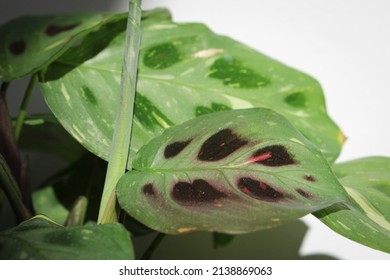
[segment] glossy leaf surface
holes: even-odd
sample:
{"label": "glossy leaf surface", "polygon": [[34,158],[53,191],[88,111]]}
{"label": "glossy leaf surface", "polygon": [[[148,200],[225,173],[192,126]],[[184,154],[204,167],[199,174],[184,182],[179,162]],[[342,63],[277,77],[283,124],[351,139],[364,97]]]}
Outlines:
{"label": "glossy leaf surface", "polygon": [[0,27],[0,80],[8,81],[13,80],[37,71],[60,56],[67,49],[88,33],[108,22],[127,18],[125,14],[116,15],[102,14],[71,14],[73,15],[35,16],[24,16],[11,21]]}
{"label": "glossy leaf surface", "polygon": [[[8,22],[0,27],[0,80],[8,81],[13,80],[38,71],[43,68],[63,54],[68,49],[81,43],[84,37],[88,34],[96,31],[103,26],[109,25],[113,30],[125,30],[127,13],[117,14],[70,14],[39,16],[24,16]],[[152,18],[161,20],[170,18],[169,11],[159,8],[152,10],[143,12],[143,19],[148,19]]]}
{"label": "glossy leaf surface", "polygon": [[20,224],[19,226],[0,233],[0,259],[37,259],[41,260],[48,259],[71,259],[75,260],[90,259],[133,259],[134,255],[131,241],[127,232],[123,226],[119,224],[89,225],[73,227],[63,227],[52,222],[43,216],[36,216],[36,217]]}
{"label": "glossy leaf surface", "polygon": [[[165,128],[207,113],[232,109],[256,107],[267,107],[275,110],[287,117],[309,139],[318,146],[330,161],[334,161],[339,153],[343,140],[341,131],[326,114],[324,99],[320,85],[312,78],[265,56],[229,38],[212,33],[208,28],[200,24],[176,24],[164,19],[160,21],[144,21],[142,38],[135,110],[135,120],[131,145],[133,154],[153,137],[160,135]],[[80,46],[71,50],[51,65],[43,78],[46,82],[41,84],[47,103],[56,116],[67,130],[88,149],[104,159],[108,158],[116,107],[124,42],[124,34],[120,34],[108,42],[103,50],[95,47],[117,32],[113,29],[103,28],[99,31],[87,37]]]}
{"label": "glossy leaf surface", "polygon": [[315,215],[325,224],[338,233],[348,238],[370,247],[390,253],[390,158],[382,157],[370,157],[335,165],[334,169],[340,181],[351,198],[348,208],[336,206],[319,211]]}
{"label": "glossy leaf surface", "polygon": [[153,139],[139,151],[133,165],[135,171],[128,172],[118,183],[117,194],[120,205],[127,213],[153,229],[170,234],[176,234],[199,230],[227,233],[243,233],[272,227],[344,200],[347,196],[320,152],[289,123],[285,118],[271,110],[261,108],[221,112],[207,115],[186,122],[168,129],[160,136]]}

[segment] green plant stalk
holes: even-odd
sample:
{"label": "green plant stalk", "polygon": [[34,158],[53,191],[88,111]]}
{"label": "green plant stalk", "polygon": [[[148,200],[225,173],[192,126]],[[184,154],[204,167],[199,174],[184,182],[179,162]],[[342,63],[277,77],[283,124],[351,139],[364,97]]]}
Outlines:
{"label": "green plant stalk", "polygon": [[141,260],[149,260],[155,251],[162,241],[166,235],[163,233],[158,233],[154,240],[153,240],[151,244],[145,252],[141,258]]}
{"label": "green plant stalk", "polygon": [[88,205],[88,200],[86,196],[79,196],[76,200],[68,217],[65,223],[66,226],[80,226],[84,224],[86,214]]}
{"label": "green plant stalk", "polygon": [[139,49],[141,36],[141,29],[140,25],[142,12],[141,7],[142,0],[130,0],[129,5],[129,13],[127,26],[126,41],[122,66],[121,84],[117,107],[117,111],[111,148],[110,155],[99,213],[98,223],[104,223],[117,222],[118,219],[116,211],[116,197],[115,190],[117,182],[125,173],[129,155],[132,126],[137,74]]}
{"label": "green plant stalk", "polygon": [[32,215],[24,204],[23,204],[21,195],[16,182],[12,175],[10,170],[7,165],[5,160],[0,153],[0,187],[3,191],[10,203],[10,204],[14,211],[19,221],[23,221],[31,218]]}
{"label": "green plant stalk", "polygon": [[15,132],[16,141],[18,141],[23,125],[27,111],[27,108],[32,95],[33,90],[38,80],[38,76],[37,73],[33,73],[31,77],[28,85],[23,99],[21,105],[14,128]]}

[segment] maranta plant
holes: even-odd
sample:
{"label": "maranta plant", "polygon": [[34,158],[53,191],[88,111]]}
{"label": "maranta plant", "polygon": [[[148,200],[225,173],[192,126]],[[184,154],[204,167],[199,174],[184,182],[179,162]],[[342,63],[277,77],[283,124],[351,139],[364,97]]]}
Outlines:
{"label": "maranta plant", "polygon": [[339,202],[348,200],[347,195],[337,180],[323,156],[313,145],[282,116],[269,109],[255,108],[221,112],[203,116],[166,130],[162,135],[152,140],[140,150],[134,162],[134,170],[127,173],[118,184],[117,193],[120,204],[129,214],[155,230],[173,234],[197,230],[214,231],[228,233],[243,233],[273,227],[283,222],[297,218]]}

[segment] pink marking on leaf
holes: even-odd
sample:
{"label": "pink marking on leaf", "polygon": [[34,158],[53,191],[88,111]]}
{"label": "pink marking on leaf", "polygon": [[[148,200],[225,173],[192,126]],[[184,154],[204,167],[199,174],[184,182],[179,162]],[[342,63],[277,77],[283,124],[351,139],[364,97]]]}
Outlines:
{"label": "pink marking on leaf", "polygon": [[249,162],[253,163],[254,162],[260,162],[268,159],[272,157],[272,153],[270,152],[266,152],[266,153],[256,156],[252,158],[251,158]]}

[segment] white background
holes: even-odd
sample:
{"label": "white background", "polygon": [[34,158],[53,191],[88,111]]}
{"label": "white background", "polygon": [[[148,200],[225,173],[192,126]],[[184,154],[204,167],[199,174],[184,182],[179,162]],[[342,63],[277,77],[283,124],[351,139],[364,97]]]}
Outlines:
{"label": "white background", "polygon": [[[157,280],[178,280],[182,279],[189,280],[217,279],[232,280],[256,280],[260,279],[275,280],[295,279],[306,280],[312,280],[314,275],[316,280],[342,279],[369,279],[382,280],[388,278],[387,261],[311,261],[309,266],[308,262],[300,261],[283,260],[263,261],[192,261],[176,261],[160,261],[49,261],[6,261],[0,262],[0,267],[2,274],[8,276],[8,279],[38,279],[30,276],[39,276],[39,280],[51,280],[54,278],[58,280],[81,279],[108,280]],[[176,271],[183,274],[185,269],[203,269],[203,274],[187,276],[182,275],[176,276],[150,276],[151,272],[149,272],[149,276],[133,276],[134,273],[120,276],[120,269],[125,269],[125,267],[134,271],[144,269],[164,269],[174,271],[175,266],[178,270]],[[271,267],[272,271],[272,275],[243,275],[213,276],[214,267],[218,268],[233,267],[266,267],[265,271],[270,271],[266,268]]]}
{"label": "white background", "polygon": [[[372,155],[390,156],[390,131],[388,122],[390,118],[390,85],[389,80],[390,68],[390,1],[384,0],[244,0],[237,1],[222,0],[144,0],[144,8],[164,6],[171,10],[174,20],[186,22],[203,22],[217,33],[230,36],[273,58],[313,76],[321,83],[325,92],[329,114],[340,126],[348,138],[339,161],[344,161]],[[343,259],[390,259],[390,255],[373,250],[346,239],[334,233],[314,218],[307,217],[303,220],[309,224],[310,228],[300,252],[302,255],[318,253],[328,254]],[[1,0],[0,7],[1,18],[0,23],[19,14],[32,13],[95,10],[126,10],[128,1],[61,1]]]}
{"label": "white background", "polygon": [[[316,280],[342,279],[369,279],[382,280],[388,278],[387,261],[317,261],[315,260],[311,261],[309,266],[308,262],[300,261],[282,260],[264,261],[232,261],[185,261],[181,260],[169,261],[163,261],[159,260],[157,261],[51,261],[6,261],[0,262],[0,267],[2,275],[6,275],[7,279],[29,279],[50,280],[54,279],[59,280],[80,279],[109,280],[163,280],[167,279],[172,280],[188,279],[194,280],[213,279],[236,280],[242,279],[247,280],[256,280],[260,279],[275,280],[295,279],[306,280],[312,280],[314,275]],[[272,275],[237,275],[213,276],[214,267],[219,268],[239,267],[243,268],[254,267],[266,268],[265,272],[269,271],[267,267],[271,267]],[[154,273],[150,277],[151,271],[147,272],[144,270],[159,269],[174,271],[176,267],[176,273],[183,273],[178,276],[165,275],[163,271],[163,276],[158,276]],[[185,269],[202,269],[203,274],[184,276]],[[120,276],[120,270],[124,271],[125,268],[134,270],[126,275]],[[136,270],[140,276],[133,276]],[[144,273],[139,272],[142,268]],[[147,277],[144,272],[149,274]]]}

